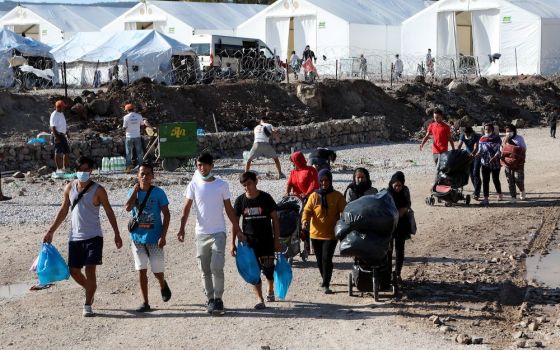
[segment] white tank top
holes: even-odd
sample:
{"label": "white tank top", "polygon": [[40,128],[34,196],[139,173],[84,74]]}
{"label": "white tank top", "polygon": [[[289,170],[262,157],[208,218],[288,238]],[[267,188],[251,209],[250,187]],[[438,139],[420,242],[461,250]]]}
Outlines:
{"label": "white tank top", "polygon": [[[95,206],[93,203],[94,197],[99,184],[94,183],[82,197],[71,213],[71,223],[69,235],[69,241],[78,241],[90,239],[99,236],[103,236],[101,228],[99,212],[100,206]],[[79,192],[77,188],[78,181],[73,181],[70,194],[70,209]]]}

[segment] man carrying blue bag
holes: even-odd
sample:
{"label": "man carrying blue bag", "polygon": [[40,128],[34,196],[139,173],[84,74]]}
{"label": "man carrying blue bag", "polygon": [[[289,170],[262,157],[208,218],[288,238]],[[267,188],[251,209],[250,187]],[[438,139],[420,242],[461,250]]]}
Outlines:
{"label": "man carrying blue bag", "polygon": [[[235,212],[238,219],[243,217],[242,230],[246,238],[247,244],[253,249],[260,268],[267,280],[268,284],[268,293],[266,298],[269,303],[275,301],[274,288],[274,262],[275,258],[274,253],[281,250],[281,246],[279,240],[279,222],[276,208],[276,204],[272,197],[267,193],[257,189],[257,177],[255,173],[249,171],[243,173],[240,177],[240,182],[245,189],[245,193],[239,196],[236,200],[234,206]],[[265,309],[265,305],[262,290],[262,282],[260,281],[253,287],[259,302],[253,307],[256,309]],[[236,233],[232,234],[232,245],[231,252],[232,256],[236,256]]]}
{"label": "man carrying blue bag", "polygon": [[[77,180],[65,185],[63,197],[63,202],[53,223],[43,238],[43,243],[51,243],[55,232],[65,219],[69,211],[71,212],[71,220],[68,249],[68,264],[72,278],[85,289],[85,303],[83,309],[83,317],[89,317],[94,316],[92,306],[97,285],[96,280],[96,266],[102,264],[103,234],[100,221],[99,208],[103,207],[115,234],[114,241],[118,249],[122,248],[122,243],[116,218],[109,202],[107,193],[102,186],[92,181],[90,177],[94,167],[92,159],[82,156],[77,160],[76,169]],[[85,265],[85,276],[81,271]]]}

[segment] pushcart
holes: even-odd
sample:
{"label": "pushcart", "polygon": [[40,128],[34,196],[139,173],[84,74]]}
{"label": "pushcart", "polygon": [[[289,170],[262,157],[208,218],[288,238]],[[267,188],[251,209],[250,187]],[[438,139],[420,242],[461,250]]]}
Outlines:
{"label": "pushcart", "polygon": [[186,167],[190,169],[194,168],[194,158],[196,157],[198,150],[197,127],[195,122],[177,122],[173,123],[160,124],[159,128],[152,128],[146,132],[151,138],[144,159],[153,156],[156,163],[161,161],[162,168],[167,171],[174,171],[181,166]]}

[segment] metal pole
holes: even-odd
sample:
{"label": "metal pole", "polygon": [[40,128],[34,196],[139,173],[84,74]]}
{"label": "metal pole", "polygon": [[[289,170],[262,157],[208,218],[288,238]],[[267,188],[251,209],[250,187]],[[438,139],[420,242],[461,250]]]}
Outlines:
{"label": "metal pole", "polygon": [[336,63],[335,70],[335,79],[338,80],[338,60],[337,58],[335,65]]}
{"label": "metal pole", "polygon": [[382,74],[383,70],[383,66],[381,61],[380,64],[380,79],[382,83],[383,81],[383,72]]}
{"label": "metal pole", "polygon": [[456,69],[454,59],[451,59],[453,68],[454,76],[455,80],[457,78]]}
{"label": "metal pole", "polygon": [[395,64],[391,63],[391,69],[390,84],[391,89],[393,85],[393,75],[394,65]]}
{"label": "metal pole", "polygon": [[287,83],[289,86],[289,70],[288,59],[286,59],[286,77]]}
{"label": "metal pole", "polygon": [[212,115],[215,127],[216,133],[218,132],[217,122],[216,120],[215,115],[213,112]]}
{"label": "metal pole", "polygon": [[477,72],[479,77],[481,76],[479,61],[478,56],[476,56],[476,61],[477,67],[475,68],[475,72]]}
{"label": "metal pole", "polygon": [[515,47],[515,59],[516,71],[516,75],[518,75],[518,69],[517,54],[517,50]]}
{"label": "metal pole", "polygon": [[126,71],[127,81],[127,85],[131,84],[130,83],[129,78],[129,70],[128,59],[125,59]]}
{"label": "metal pole", "polygon": [[63,78],[65,94],[65,98],[68,98],[67,87],[67,78],[66,73],[67,75],[66,68],[66,63],[64,60],[63,65]]}
{"label": "metal pole", "polygon": [[100,61],[98,60],[96,64],[96,66],[94,72],[93,86],[94,88],[97,87],[95,83],[96,78],[97,74],[97,71],[99,67]]}

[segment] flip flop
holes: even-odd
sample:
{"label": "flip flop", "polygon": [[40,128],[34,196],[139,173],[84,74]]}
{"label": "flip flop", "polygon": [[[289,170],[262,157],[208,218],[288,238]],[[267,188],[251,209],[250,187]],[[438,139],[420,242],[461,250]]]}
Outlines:
{"label": "flip flop", "polygon": [[28,290],[33,291],[37,291],[50,288],[50,287],[54,285],[55,284],[46,284],[44,285],[35,285],[29,288],[31,289]]}
{"label": "flip flop", "polygon": [[266,307],[265,303],[264,302],[261,302],[257,303],[254,307],[254,309],[259,310],[265,309]]}
{"label": "flip flop", "polygon": [[2,195],[1,197],[0,195],[0,201],[5,201],[10,200],[13,198],[11,197],[10,197]]}

